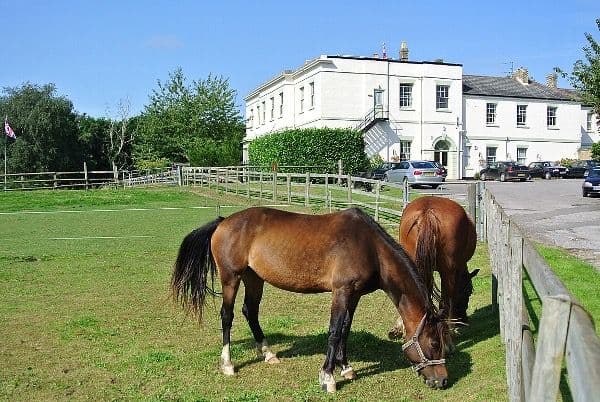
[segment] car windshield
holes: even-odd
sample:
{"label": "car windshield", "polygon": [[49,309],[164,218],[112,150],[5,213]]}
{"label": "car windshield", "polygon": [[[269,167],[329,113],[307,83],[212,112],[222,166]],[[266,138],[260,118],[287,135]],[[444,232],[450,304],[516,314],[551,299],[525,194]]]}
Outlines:
{"label": "car windshield", "polygon": [[412,162],[413,167],[419,169],[435,168],[435,167],[432,163],[428,162]]}
{"label": "car windshield", "polygon": [[590,170],[589,173],[588,177],[596,177],[600,176],[600,168],[594,168]]}

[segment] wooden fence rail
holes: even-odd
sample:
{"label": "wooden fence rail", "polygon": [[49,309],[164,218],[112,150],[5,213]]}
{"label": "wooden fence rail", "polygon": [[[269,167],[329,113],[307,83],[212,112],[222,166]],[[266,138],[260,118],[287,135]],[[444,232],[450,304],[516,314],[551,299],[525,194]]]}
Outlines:
{"label": "wooden fence rail", "polygon": [[[510,401],[544,401],[557,400],[562,366],[566,362],[569,390],[574,401],[591,401],[600,399],[600,341],[596,335],[592,319],[556,276],[528,239],[524,237],[520,229],[506,214],[489,191],[485,191],[484,202],[484,217],[493,277],[492,302],[498,308],[500,316],[500,333],[506,349],[506,370]],[[542,303],[542,311],[535,345],[523,294],[523,275],[525,271]]]}

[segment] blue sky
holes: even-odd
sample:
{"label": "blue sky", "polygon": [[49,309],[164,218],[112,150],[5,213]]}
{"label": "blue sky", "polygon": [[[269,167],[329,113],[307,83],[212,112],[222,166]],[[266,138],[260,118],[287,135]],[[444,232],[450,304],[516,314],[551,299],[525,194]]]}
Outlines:
{"label": "blue sky", "polygon": [[[268,1],[112,0],[102,1],[82,0],[56,1],[0,0],[0,13],[2,17],[2,65],[0,69],[0,87],[15,87],[27,82],[38,84],[55,83],[58,94],[69,97],[78,112],[98,117],[114,115],[120,99],[129,99],[133,114],[141,113],[158,80],[167,81],[169,73],[180,67],[188,79],[205,79],[210,73],[229,78],[231,87],[238,92],[237,103],[242,109],[244,97],[257,86],[287,69],[297,68],[306,60],[325,54],[368,56],[380,51],[384,41],[389,56],[397,58],[401,40],[408,43],[411,60],[432,60],[441,58],[448,62],[462,64],[465,74],[504,76],[510,69],[510,64],[526,67],[534,79],[542,82],[555,65],[570,72],[574,61],[583,58],[582,47],[587,44],[584,33],[589,32],[600,42],[595,20],[600,17],[600,0],[551,1],[414,1]],[[559,86],[567,87],[568,83],[560,79]]]}

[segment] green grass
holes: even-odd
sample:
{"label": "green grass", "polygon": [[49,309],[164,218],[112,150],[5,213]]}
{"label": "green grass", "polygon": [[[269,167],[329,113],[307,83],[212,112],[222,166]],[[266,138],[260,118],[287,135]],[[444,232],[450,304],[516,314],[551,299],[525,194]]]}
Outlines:
{"label": "green grass", "polygon": [[[340,381],[335,397],[321,393],[317,383],[317,373],[324,359],[331,298],[329,294],[305,295],[289,293],[266,285],[260,319],[269,340],[283,363],[271,366],[256,360],[252,336],[240,310],[243,289],[239,291],[232,334],[232,356],[238,372],[234,378],[223,377],[217,369],[221,350],[219,300],[210,301],[205,310],[205,323],[200,327],[167,299],[171,268],[181,241],[187,233],[216,216],[215,205],[242,205],[244,198],[216,198],[214,192],[198,189],[186,190],[172,189],[71,191],[2,193],[0,199],[0,285],[0,400],[187,400],[191,401],[320,400],[437,400],[506,400],[503,347],[499,339],[497,318],[490,308],[491,277],[486,244],[480,244],[470,266],[483,269],[474,281],[475,291],[470,308],[471,324],[457,339],[458,352],[448,358],[451,388],[441,391],[429,390],[408,366],[398,342],[387,340],[387,333],[397,317],[392,304],[381,291],[363,297],[357,309],[348,346],[350,359],[359,377],[354,381]],[[220,213],[226,216],[237,208],[221,207]],[[25,210],[49,213],[17,213]]]}
{"label": "green grass", "polygon": [[600,288],[600,273],[591,265],[578,259],[567,253],[559,249],[538,245],[537,249],[561,281],[591,315],[596,325],[596,334],[600,336],[600,303],[600,296],[598,292]]}

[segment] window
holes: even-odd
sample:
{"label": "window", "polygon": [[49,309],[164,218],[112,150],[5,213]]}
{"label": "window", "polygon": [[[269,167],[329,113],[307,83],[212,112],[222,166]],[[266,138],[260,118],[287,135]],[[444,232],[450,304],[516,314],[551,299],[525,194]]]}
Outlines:
{"label": "window", "polygon": [[314,106],[314,82],[310,82],[312,83],[309,83],[310,93],[310,107],[313,108]]}
{"label": "window", "polygon": [[264,125],[266,121],[266,103],[264,100],[262,103],[262,124]]}
{"label": "window", "polygon": [[279,95],[280,100],[279,113],[279,117],[282,117],[283,115],[283,109],[284,101],[283,92],[280,92]]}
{"label": "window", "polygon": [[271,97],[270,100],[271,105],[270,116],[270,117],[271,122],[274,118],[274,114],[275,104],[274,97]]}
{"label": "window", "polygon": [[548,106],[547,109],[547,126],[550,127],[555,127],[556,125],[556,115],[557,109],[556,107]]}
{"label": "window", "polygon": [[410,160],[411,148],[411,142],[409,141],[400,141],[400,159],[401,161],[405,161]]}
{"label": "window", "polygon": [[496,161],[496,154],[497,148],[495,147],[487,147],[486,150],[486,161],[488,165],[494,164]]}
{"label": "window", "polygon": [[527,156],[526,158],[527,148],[517,148],[517,163],[522,164],[526,164]]}
{"label": "window", "polygon": [[300,112],[301,114],[304,110],[304,87],[300,87]]}
{"label": "window", "polygon": [[408,108],[412,107],[412,90],[413,84],[409,84],[403,83],[404,84],[400,84],[400,108]]}
{"label": "window", "polygon": [[494,103],[487,103],[486,108],[486,124],[488,125],[492,125],[496,123],[496,109],[497,105]]}
{"label": "window", "polygon": [[248,118],[248,127],[251,128],[253,127],[254,113],[254,109],[250,109],[250,114]]}
{"label": "window", "polygon": [[257,125],[260,125],[261,123],[260,116],[261,118],[260,109],[260,105],[257,105]]}
{"label": "window", "polygon": [[586,126],[586,130],[589,132],[593,131],[593,118],[592,120],[593,115],[592,113],[588,113],[587,115]]}
{"label": "window", "polygon": [[449,87],[448,85],[437,85],[436,88],[436,109],[448,109]]}
{"label": "window", "polygon": [[525,126],[526,124],[526,113],[527,105],[517,105],[517,126]]}

